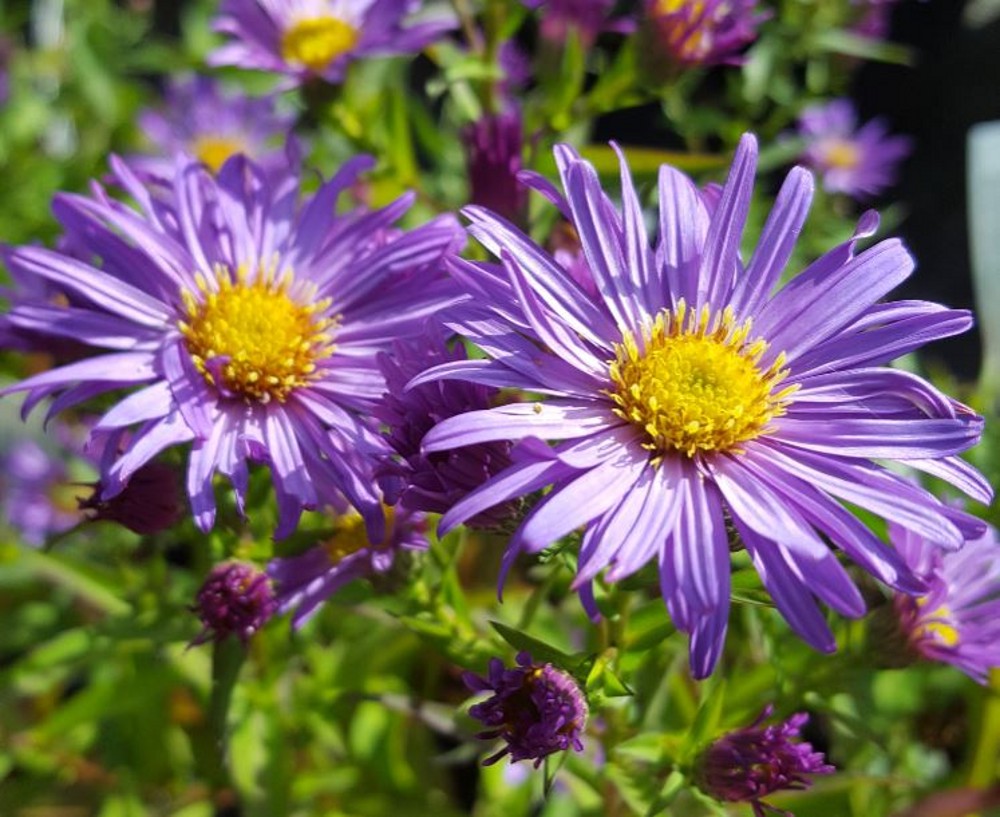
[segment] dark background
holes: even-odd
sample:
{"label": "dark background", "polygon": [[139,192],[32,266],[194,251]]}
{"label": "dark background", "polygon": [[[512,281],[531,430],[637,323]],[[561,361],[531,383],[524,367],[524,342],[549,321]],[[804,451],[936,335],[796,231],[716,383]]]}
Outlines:
{"label": "dark background", "polygon": [[[914,68],[868,63],[858,72],[852,94],[858,103],[862,117],[887,116],[894,132],[910,134],[915,138],[915,151],[903,166],[899,185],[889,192],[889,200],[903,201],[907,215],[896,231],[907,242],[918,262],[917,271],[896,296],[934,300],[955,307],[973,307],[973,301],[966,221],[965,142],[968,128],[978,122],[1000,119],[1000,19],[979,30],[961,25],[965,0],[901,0],[894,9],[891,38],[914,48],[917,62]],[[973,332],[937,344],[926,354],[944,359],[957,376],[971,381],[978,373],[980,354],[977,334]]]}

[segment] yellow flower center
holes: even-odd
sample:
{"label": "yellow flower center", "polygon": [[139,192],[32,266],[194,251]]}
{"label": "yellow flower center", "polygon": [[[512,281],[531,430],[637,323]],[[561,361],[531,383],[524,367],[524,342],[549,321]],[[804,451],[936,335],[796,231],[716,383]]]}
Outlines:
{"label": "yellow flower center", "polygon": [[228,159],[234,155],[247,152],[245,143],[241,139],[234,137],[204,135],[196,138],[191,145],[192,151],[196,158],[210,169],[212,173],[217,173]]}
{"label": "yellow flower center", "polygon": [[316,72],[321,71],[337,58],[353,49],[357,44],[360,32],[350,24],[339,18],[330,16],[321,16],[299,20],[283,33],[281,44],[282,55],[287,63],[303,65]]}
{"label": "yellow flower center", "polygon": [[714,315],[706,305],[699,313],[689,310],[682,300],[674,313],[663,309],[643,331],[640,344],[631,332],[626,331],[620,344],[615,344],[616,359],[609,364],[609,374],[616,388],[610,395],[616,406],[614,412],[646,433],[646,447],[660,455],[676,452],[691,457],[703,452],[740,452],[740,444],[769,432],[769,421],[782,414],[797,386],[775,389],[786,376],[783,353],[765,370],[758,364],[768,345],[762,339],[747,341],[751,328],[750,319],[737,326],[731,307]]}
{"label": "yellow flower center", "polygon": [[334,533],[324,546],[332,562],[336,564],[349,556],[366,548],[383,548],[388,546],[392,538],[395,520],[395,507],[383,505],[383,509],[386,519],[386,532],[384,540],[377,545],[373,545],[367,536],[366,528],[363,518],[356,512],[346,513],[335,518],[333,523]]}
{"label": "yellow flower center", "polygon": [[309,383],[315,377],[317,361],[329,356],[333,350],[332,337],[325,332],[334,324],[334,319],[319,317],[330,305],[329,299],[316,301],[314,297],[300,296],[308,305],[300,304],[288,294],[289,276],[275,277],[274,269],[262,270],[252,278],[244,265],[238,269],[234,280],[228,268],[219,265],[215,270],[215,287],[199,274],[196,278],[201,298],[186,290],[182,292],[186,315],[178,325],[195,365],[209,383],[224,392],[264,403],[276,399],[283,402],[293,390]]}
{"label": "yellow flower center", "polygon": [[846,140],[831,140],[827,145],[824,153],[825,161],[830,167],[848,170],[857,167],[860,161],[860,152],[855,144]]}
{"label": "yellow flower center", "polygon": [[[928,613],[921,613],[918,624],[914,627],[912,636],[916,641],[925,640],[930,640],[947,647],[956,647],[960,640],[958,630],[951,622],[953,621],[952,612],[946,603]],[[917,602],[918,607],[923,607],[926,603],[926,598],[920,598]]]}

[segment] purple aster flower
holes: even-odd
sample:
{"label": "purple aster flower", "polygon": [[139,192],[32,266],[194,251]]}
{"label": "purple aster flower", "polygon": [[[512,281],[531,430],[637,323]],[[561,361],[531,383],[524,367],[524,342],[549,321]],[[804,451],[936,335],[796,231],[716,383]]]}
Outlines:
{"label": "purple aster flower", "polygon": [[333,83],[342,82],[348,63],[362,57],[414,53],[456,26],[452,18],[427,19],[404,27],[404,18],[420,9],[420,0],[223,0],[215,26],[216,30],[231,37],[231,41],[209,55],[209,63],[216,66],[231,65],[286,74],[294,84],[317,78]]}
{"label": "purple aster flower", "polygon": [[756,817],[764,817],[766,810],[776,814],[791,815],[762,802],[762,798],[778,790],[807,788],[812,784],[809,775],[834,773],[835,768],[826,763],[822,753],[813,751],[811,744],[799,741],[800,729],[809,721],[806,713],[795,714],[779,725],[760,726],[774,711],[770,704],[750,726],[729,733],[715,740],[701,755],[696,763],[695,777],[699,788],[719,800],[729,802],[751,802]]}
{"label": "purple aster flower", "polygon": [[[790,173],[747,263],[740,252],[756,168],[757,141],[749,134],[741,140],[725,187],[706,197],[688,177],[666,165],[659,170],[659,238],[653,247],[627,165],[621,156],[621,211],[602,190],[595,169],[566,145],[555,148],[566,199],[559,203],[579,236],[599,297],[589,298],[564,267],[508,222],[476,206],[465,208],[471,232],[502,264],[453,260],[453,274],[473,296],[453,310],[447,325],[481,347],[489,358],[429,369],[413,385],[451,377],[538,394],[537,400],[471,412],[441,421],[423,440],[428,453],[496,440],[521,439],[514,464],[455,505],[442,519],[441,533],[495,505],[551,488],[528,514],[510,541],[504,560],[504,575],[520,553],[536,553],[583,527],[576,586],[595,615],[589,584],[605,568],[607,581],[619,581],[655,559],[659,564],[662,594],[676,626],[691,635],[691,664],[697,678],[710,674],[723,648],[730,597],[730,528],[734,526],[773,598],[795,631],[820,650],[833,651],[836,643],[815,598],[848,616],[862,616],[865,604],[828,540],[873,575],[902,592],[919,593],[927,588],[900,557],[841,504],[846,501],[954,550],[985,525],[886,468],[882,461],[902,461],[951,482],[981,502],[993,494],[983,477],[956,455],[979,441],[983,419],[918,376],[882,365],[930,341],[968,329],[970,313],[920,301],[878,302],[913,271],[913,260],[898,240],[886,240],[856,255],[855,241],[874,233],[878,216],[866,213],[853,237],[825,254],[776,291],[812,201],[813,177],[800,167]],[[551,199],[560,197],[554,186],[534,180]]]}
{"label": "purple aster flower", "polygon": [[225,88],[215,80],[205,75],[174,82],[168,88],[164,110],[144,110],[138,117],[139,128],[153,146],[155,155],[130,157],[130,165],[168,181],[176,168],[175,154],[181,152],[198,159],[215,174],[232,155],[243,154],[274,174],[284,171],[289,163],[285,148],[293,123],[293,117],[276,112],[276,98],[268,96],[257,98],[248,97],[237,91]]}
{"label": "purple aster flower", "polygon": [[140,535],[154,534],[170,528],[178,522],[182,512],[182,506],[177,474],[173,468],[163,463],[152,462],[141,467],[130,478],[122,491],[110,499],[102,500],[103,486],[99,483],[95,484],[91,496],[78,500],[79,508],[87,512],[87,518],[91,521],[113,521]]}
{"label": "purple aster flower", "polygon": [[328,541],[293,557],[273,559],[267,566],[267,572],[276,585],[278,610],[281,614],[293,610],[292,625],[296,630],[305,624],[319,609],[322,604],[340,589],[357,579],[378,577],[389,573],[396,565],[401,553],[428,549],[425,515],[399,506],[385,508],[384,537],[374,544],[368,536],[364,522],[358,514],[348,513],[334,518],[334,530]]}
{"label": "purple aster flower", "polygon": [[527,189],[516,177],[522,166],[523,128],[521,114],[514,106],[500,114],[486,114],[465,129],[463,141],[466,152],[466,163],[470,187],[469,201],[486,207],[514,222],[522,223],[527,205]]}
{"label": "purple aster flower", "polygon": [[824,187],[828,192],[845,194],[858,199],[876,195],[895,183],[898,164],[912,151],[912,140],[903,136],[889,136],[885,123],[879,119],[872,120],[859,128],[857,124],[857,114],[852,102],[847,99],[837,99],[825,104],[809,107],[799,115],[799,133],[807,142],[800,160],[820,174]]}
{"label": "purple aster flower", "polygon": [[475,736],[482,739],[502,739],[505,745],[497,752],[485,760],[483,765],[491,765],[509,754],[512,763],[527,759],[533,760],[536,769],[545,757],[555,752],[572,748],[579,753],[585,748],[582,739],[588,716],[588,707],[583,693],[573,677],[549,664],[535,664],[528,652],[520,652],[516,657],[516,666],[507,669],[499,658],[490,659],[486,678],[467,671],[463,676],[464,683],[475,692],[491,692],[491,697],[470,707],[469,714],[489,728]]}
{"label": "purple aster flower", "polygon": [[199,591],[194,609],[203,625],[203,630],[190,644],[194,646],[210,640],[220,641],[234,634],[245,644],[276,612],[276,601],[267,575],[249,563],[227,562],[215,566]]}
{"label": "purple aster flower", "polygon": [[[439,337],[429,336],[406,344],[397,344],[393,354],[384,353],[379,360],[387,385],[388,392],[374,410],[374,415],[386,428],[385,436],[394,456],[387,459],[377,473],[388,503],[398,502],[410,509],[443,514],[463,497],[510,464],[510,444],[505,441],[494,441],[441,453],[424,453],[419,445],[427,431],[443,419],[474,410],[486,409],[498,402],[497,390],[478,384],[452,380],[430,383],[407,390],[407,383],[423,370],[435,365],[446,364],[459,368],[468,363],[463,345],[457,343],[451,352]],[[466,522],[471,527],[498,527],[511,518],[511,511],[504,506],[485,511]]]}
{"label": "purple aster flower", "polygon": [[928,592],[918,597],[896,595],[893,603],[899,622],[912,650],[925,658],[952,664],[980,683],[987,683],[990,668],[1000,667],[1000,540],[995,529],[990,526],[982,536],[967,541],[959,551],[943,553],[918,534],[895,525],[889,529],[891,539],[912,570],[927,581]]}
{"label": "purple aster flower", "polygon": [[355,157],[300,206],[297,177],[290,175],[276,187],[256,164],[237,156],[215,177],[193,159],[181,157],[171,187],[151,193],[123,161],[112,159],[114,174],[137,208],[110,199],[98,184],[91,196],[59,195],[53,209],[63,225],[97,260],[91,263],[33,245],[7,250],[7,265],[19,275],[41,277],[72,293],[80,305],[15,304],[7,320],[15,326],[80,342],[107,352],[32,377],[3,391],[27,391],[26,412],[46,396],[57,394],[50,415],[104,393],[133,389],[93,427],[91,445],[100,455],[104,502],[122,492],[133,474],[165,448],[191,442],[186,485],[197,525],[207,531],[215,522],[214,473],[219,472],[232,483],[241,510],[251,461],[270,467],[280,513],[277,537],[294,530],[301,510],[329,504],[333,494],[343,494],[370,521],[372,538],[382,539],[383,513],[370,468],[385,446],[366,418],[386,387],[375,358],[396,339],[422,333],[425,318],[452,300],[452,286],[442,268],[441,257],[464,241],[454,217],[444,216],[406,234],[390,228],[413,202],[410,194],[381,209],[334,214],[337,198],[373,160]]}
{"label": "purple aster flower", "polygon": [[615,5],[615,0],[523,0],[524,5],[532,9],[541,9],[540,33],[543,38],[555,43],[563,43],[573,30],[577,32],[584,48],[590,47],[601,33],[608,31],[615,31],[621,33],[628,33],[635,29],[634,22],[626,19],[610,20],[609,17]]}
{"label": "purple aster flower", "polygon": [[896,0],[855,0],[855,5],[861,5],[860,15],[852,26],[852,30],[857,34],[875,40],[883,40],[888,34],[890,29],[892,10]]}
{"label": "purple aster flower", "polygon": [[738,52],[756,39],[758,26],[771,15],[758,9],[757,0],[647,0],[647,15],[655,41],[673,64],[684,66],[705,66],[719,64],[738,65],[743,61]]}
{"label": "purple aster flower", "polygon": [[30,438],[22,438],[8,441],[8,447],[0,457],[0,502],[6,523],[19,532],[24,542],[34,546],[42,545],[48,537],[67,531],[81,521],[81,515],[75,510],[74,489],[65,464],[70,453],[64,450],[58,456]]}

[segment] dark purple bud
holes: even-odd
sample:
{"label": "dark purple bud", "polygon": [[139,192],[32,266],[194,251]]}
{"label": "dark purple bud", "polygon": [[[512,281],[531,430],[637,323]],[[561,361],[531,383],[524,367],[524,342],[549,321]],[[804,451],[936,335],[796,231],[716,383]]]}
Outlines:
{"label": "dark purple bud", "polygon": [[803,789],[811,786],[811,780],[805,775],[834,773],[834,767],[826,763],[822,753],[813,751],[811,744],[798,740],[802,726],[809,720],[806,713],[793,714],[786,722],[775,725],[762,726],[763,721],[771,715],[773,708],[770,704],[750,726],[728,733],[710,744],[697,761],[695,775],[698,787],[720,801],[753,803],[755,816],[763,817],[766,809],[779,814],[785,814],[760,801],[763,797],[783,789]]}
{"label": "dark purple bud", "polygon": [[211,640],[221,641],[230,635],[235,635],[244,643],[274,615],[277,605],[270,581],[266,574],[249,564],[236,562],[227,562],[214,567],[197,595],[195,610],[203,625],[203,631],[192,641],[192,646]]}
{"label": "dark purple bud", "polygon": [[513,762],[526,759],[532,759],[536,768],[547,755],[573,747],[578,752],[583,750],[582,736],[588,716],[588,707],[583,693],[572,676],[548,664],[534,664],[529,653],[522,652],[517,655],[515,667],[506,668],[499,658],[491,659],[486,677],[465,673],[462,680],[475,692],[493,692],[492,696],[470,708],[469,714],[489,728],[476,736],[483,739],[501,738],[506,745],[483,762],[489,766],[508,754]]}
{"label": "dark purple bud", "polygon": [[93,493],[89,498],[79,500],[79,508],[89,512],[88,519],[92,521],[102,520],[113,521],[140,535],[152,534],[171,528],[180,518],[182,508],[176,473],[172,467],[159,463],[151,463],[139,469],[120,493],[109,499],[101,499],[102,487],[99,483],[95,485]]}

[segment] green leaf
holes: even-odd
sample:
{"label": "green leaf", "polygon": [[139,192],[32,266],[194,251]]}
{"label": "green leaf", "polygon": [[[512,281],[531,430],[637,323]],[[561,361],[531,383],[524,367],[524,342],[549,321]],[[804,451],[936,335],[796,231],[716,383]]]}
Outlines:
{"label": "green leaf", "polygon": [[901,45],[872,39],[841,29],[825,29],[818,32],[811,41],[816,49],[858,58],[912,67],[915,63],[913,50]]}
{"label": "green leaf", "polygon": [[705,693],[688,734],[686,742],[686,749],[689,756],[695,753],[713,737],[718,733],[721,722],[726,696],[726,682],[718,674],[704,685]]}
{"label": "green leaf", "polygon": [[[673,151],[667,151],[651,148],[622,146],[632,172],[638,177],[647,176],[655,176],[661,165],[667,164],[686,172],[697,173],[722,169],[728,165],[728,156],[704,153],[689,153]],[[609,146],[599,145],[591,145],[581,149],[581,155],[595,166],[599,174],[606,176],[617,176],[619,172],[619,165],[617,156]]]}
{"label": "green leaf", "polygon": [[575,657],[568,654],[549,644],[500,622],[491,619],[490,624],[494,629],[506,642],[519,651],[527,651],[535,661],[550,663],[564,669],[572,669],[580,663]]}

